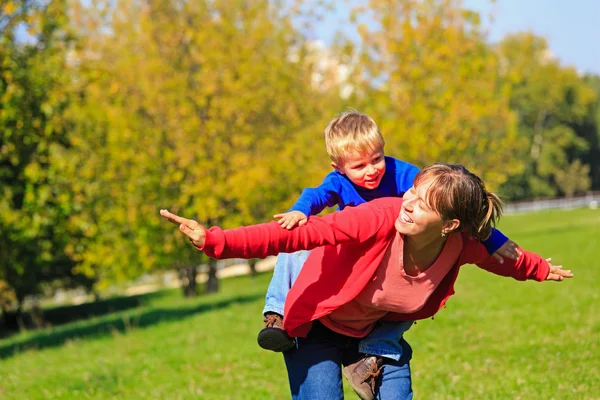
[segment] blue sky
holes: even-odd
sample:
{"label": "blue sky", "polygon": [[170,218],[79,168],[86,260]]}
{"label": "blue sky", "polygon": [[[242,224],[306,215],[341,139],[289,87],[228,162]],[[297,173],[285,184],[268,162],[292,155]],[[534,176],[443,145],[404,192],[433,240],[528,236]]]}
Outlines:
{"label": "blue sky", "polygon": [[[582,72],[592,72],[600,74],[600,0],[497,0],[493,2],[489,0],[463,0],[467,8],[480,11],[485,25],[489,31],[489,41],[496,42],[508,33],[523,31],[530,31],[547,39],[552,53],[565,65],[573,66]],[[330,42],[335,32],[343,26],[342,22],[347,15],[348,1],[338,0],[336,10],[328,14],[323,22],[317,26],[314,32],[315,38]],[[494,21],[490,22],[487,16],[491,12],[494,16]],[[349,3],[357,3],[361,0],[354,0]]]}

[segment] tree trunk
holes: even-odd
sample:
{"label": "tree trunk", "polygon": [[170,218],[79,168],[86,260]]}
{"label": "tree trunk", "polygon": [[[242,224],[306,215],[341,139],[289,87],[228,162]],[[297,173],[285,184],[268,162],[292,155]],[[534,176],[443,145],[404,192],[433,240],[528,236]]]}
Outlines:
{"label": "tree trunk", "polygon": [[197,296],[197,283],[196,279],[197,271],[197,266],[193,265],[185,267],[181,270],[181,274],[183,278],[183,293],[185,297],[193,297]]}
{"label": "tree trunk", "polygon": [[217,276],[217,260],[210,258],[208,263],[209,267],[208,275],[208,279],[206,283],[205,290],[206,293],[214,293],[219,291],[219,282]]}
{"label": "tree trunk", "polygon": [[45,323],[43,311],[39,303],[36,301],[30,312],[31,317],[31,321],[33,325],[36,329],[43,328],[45,325]]}
{"label": "tree trunk", "polygon": [[251,259],[247,261],[250,269],[250,275],[253,279],[255,277],[257,273],[256,269],[257,259]]}
{"label": "tree trunk", "polygon": [[6,328],[6,319],[8,312],[4,305],[0,304],[0,339],[3,335],[2,334],[2,329],[5,328]]}
{"label": "tree trunk", "polygon": [[544,141],[543,132],[544,124],[549,113],[545,110],[541,110],[543,111],[539,112],[534,125],[534,135],[532,139],[532,143],[530,153],[530,155],[534,162],[534,165],[537,166],[537,163],[540,156],[542,146]]}
{"label": "tree trunk", "polygon": [[25,330],[25,325],[23,319],[23,308],[24,296],[17,294],[17,307],[15,312],[17,325],[21,331]]}

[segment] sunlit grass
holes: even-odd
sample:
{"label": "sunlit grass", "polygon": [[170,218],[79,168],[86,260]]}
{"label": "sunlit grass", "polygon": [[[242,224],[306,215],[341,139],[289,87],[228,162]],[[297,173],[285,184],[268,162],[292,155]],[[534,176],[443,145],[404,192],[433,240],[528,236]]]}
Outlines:
{"label": "sunlit grass", "polygon": [[[456,294],[433,320],[420,321],[406,336],[414,351],[412,364],[415,395],[420,399],[600,399],[600,314],[597,310],[600,298],[600,277],[598,241],[600,234],[600,211],[575,210],[546,212],[505,218],[500,228],[518,243],[572,269],[576,275],[573,280],[561,283],[520,282],[495,276],[472,266],[463,267],[456,286]],[[254,342],[262,323],[261,312],[270,275],[264,274],[253,279],[246,277],[224,280],[221,293],[190,300],[182,298],[178,290],[144,297],[136,307],[44,330],[22,333],[0,341],[0,399],[284,399],[290,397],[284,364],[280,355],[261,350]],[[348,398],[356,398],[348,389]]]}

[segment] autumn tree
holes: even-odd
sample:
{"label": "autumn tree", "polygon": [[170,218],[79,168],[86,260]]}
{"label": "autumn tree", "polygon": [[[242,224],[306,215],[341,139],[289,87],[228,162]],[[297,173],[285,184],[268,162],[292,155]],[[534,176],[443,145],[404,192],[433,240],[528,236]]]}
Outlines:
{"label": "autumn tree", "polygon": [[[235,226],[269,219],[275,211],[285,210],[304,184],[326,167],[321,132],[331,114],[328,107],[332,92],[319,92],[311,82],[311,65],[305,62],[308,51],[303,38],[297,32],[281,3],[263,0],[241,1],[226,2],[134,1],[81,3],[74,13],[75,22],[87,40],[77,55],[84,94],[71,111],[78,131],[73,137],[74,159],[70,172],[77,183],[78,212],[73,214],[70,223],[72,228],[83,232],[83,239],[72,242],[73,255],[78,255],[82,271],[108,282],[132,277],[149,270],[184,265],[190,269],[188,276],[194,276],[201,257],[176,230],[158,217],[158,208],[166,207],[208,225]],[[215,288],[216,268],[211,262],[209,288]]]}
{"label": "autumn tree", "polygon": [[576,155],[588,150],[590,144],[582,137],[577,135],[575,127],[583,122],[596,98],[595,92],[572,67],[562,67],[558,60],[551,55],[545,40],[530,33],[508,35],[499,45],[499,51],[502,61],[504,79],[510,86],[510,104],[518,116],[519,136],[523,144],[513,156],[526,161],[526,167],[521,174],[514,174],[501,190],[505,196],[511,199],[529,198],[539,196],[570,195],[587,190],[590,186],[590,167]]}
{"label": "autumn tree", "polygon": [[595,91],[595,101],[589,104],[589,109],[582,121],[576,124],[574,128],[577,136],[586,142],[586,149],[581,150],[572,148],[568,157],[571,159],[578,159],[584,164],[589,165],[590,169],[591,190],[600,190],[600,75],[590,74],[583,78],[585,83]]}
{"label": "autumn tree", "polygon": [[45,2],[29,1],[0,1],[0,185],[3,193],[0,197],[0,284],[3,288],[0,294],[0,306],[4,314],[15,305],[5,299],[12,297],[16,304],[17,318],[26,296],[38,293],[45,282],[58,279],[68,283],[77,277],[72,270],[74,263],[64,252],[68,238],[65,225],[70,205],[68,196],[64,197],[56,188],[58,169],[54,156],[67,146],[67,125],[64,114],[69,102],[70,79],[68,74],[67,55],[74,40],[67,26],[66,4],[62,1]]}
{"label": "autumn tree", "polygon": [[455,162],[464,164],[481,175],[492,189],[497,187],[511,175],[520,171],[523,165],[522,161],[514,155],[518,148],[515,118],[509,107],[508,87],[502,80],[500,74],[500,61],[487,43],[482,31],[478,14],[463,8],[460,1],[450,0],[419,1],[415,0],[388,1],[384,0],[369,0],[365,6],[355,9],[353,16],[361,40],[359,44],[346,43],[340,46],[345,62],[354,66],[350,82],[355,85],[349,103],[374,117],[385,136],[387,153],[420,166],[435,162]]}

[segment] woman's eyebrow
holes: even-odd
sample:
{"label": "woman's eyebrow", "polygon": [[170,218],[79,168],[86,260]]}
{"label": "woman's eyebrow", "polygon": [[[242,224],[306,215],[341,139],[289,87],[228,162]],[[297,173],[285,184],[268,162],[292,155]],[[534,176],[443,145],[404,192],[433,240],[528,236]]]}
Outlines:
{"label": "woman's eyebrow", "polygon": [[424,198],[419,195],[418,196],[416,196],[420,199],[419,200],[423,202],[428,209],[431,209],[431,205],[429,204],[428,200]]}

